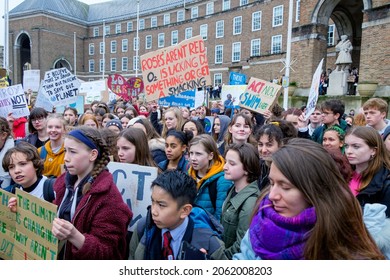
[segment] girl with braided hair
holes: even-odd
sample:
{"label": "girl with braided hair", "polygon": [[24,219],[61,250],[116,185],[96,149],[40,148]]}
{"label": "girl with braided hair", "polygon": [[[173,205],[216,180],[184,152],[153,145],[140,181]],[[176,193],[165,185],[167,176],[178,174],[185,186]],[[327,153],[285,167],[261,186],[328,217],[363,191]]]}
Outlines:
{"label": "girl with braided hair", "polygon": [[113,176],[109,172],[106,167],[109,162],[109,152],[106,144],[99,131],[90,127],[81,126],[65,135],[65,164],[67,171],[57,178],[54,187],[56,198],[54,203],[58,205],[58,217],[54,219],[52,230],[55,237],[66,242],[59,254],[59,258],[68,259],[126,259],[126,240],[127,228],[132,216],[132,212],[124,202],[118,189],[113,180]]}

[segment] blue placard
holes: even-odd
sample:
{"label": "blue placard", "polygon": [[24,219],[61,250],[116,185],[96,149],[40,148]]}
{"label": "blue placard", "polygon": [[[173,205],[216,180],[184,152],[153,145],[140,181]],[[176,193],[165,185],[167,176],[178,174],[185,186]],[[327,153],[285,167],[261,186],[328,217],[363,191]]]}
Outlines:
{"label": "blue placard", "polygon": [[195,106],[195,90],[191,91],[186,91],[176,95],[173,95],[159,99],[158,103],[160,106],[167,107],[187,107],[194,108]]}
{"label": "blue placard", "polygon": [[247,75],[239,73],[235,72],[230,72],[229,83],[229,85],[242,85],[246,84]]}

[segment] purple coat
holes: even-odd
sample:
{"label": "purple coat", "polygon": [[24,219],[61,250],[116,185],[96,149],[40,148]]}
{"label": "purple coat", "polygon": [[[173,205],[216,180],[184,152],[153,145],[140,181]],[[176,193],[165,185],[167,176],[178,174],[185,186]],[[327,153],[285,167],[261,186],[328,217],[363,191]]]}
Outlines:
{"label": "purple coat", "polygon": [[[127,246],[126,238],[128,225],[132,218],[133,214],[129,208],[124,202],[118,189],[113,180],[112,174],[105,170],[97,176],[90,189],[81,199],[76,208],[75,214],[72,221],[73,225],[85,236],[85,242],[81,249],[77,249],[68,241],[66,245],[65,259],[81,259],[104,260],[102,259],[114,260],[125,259]],[[65,193],[65,178],[66,172],[56,179],[54,187],[56,194],[55,204],[59,206]]]}

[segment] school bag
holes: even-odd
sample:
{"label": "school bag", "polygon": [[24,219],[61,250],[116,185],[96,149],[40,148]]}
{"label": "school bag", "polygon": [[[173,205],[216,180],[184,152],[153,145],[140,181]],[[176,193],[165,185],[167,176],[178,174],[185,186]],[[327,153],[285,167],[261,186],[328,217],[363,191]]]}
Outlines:
{"label": "school bag", "polygon": [[48,177],[45,181],[43,187],[43,197],[45,201],[47,201],[51,203],[54,201],[55,197],[54,188],[53,188],[56,178],[57,177]]}

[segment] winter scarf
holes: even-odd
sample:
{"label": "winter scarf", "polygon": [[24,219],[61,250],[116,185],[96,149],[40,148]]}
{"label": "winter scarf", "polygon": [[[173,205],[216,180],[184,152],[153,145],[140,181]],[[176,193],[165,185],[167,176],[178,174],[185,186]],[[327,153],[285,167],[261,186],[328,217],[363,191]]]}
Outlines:
{"label": "winter scarf", "polygon": [[281,259],[294,260],[300,260],[304,259],[304,249],[306,240],[309,236],[309,232],[313,227],[316,221],[316,215],[314,207],[307,208],[298,215],[294,217],[285,217],[278,214],[272,206],[272,203],[267,196],[263,200],[260,205],[258,212],[254,217],[251,223],[249,230],[250,239],[252,247],[256,255],[265,260],[277,260]]}

